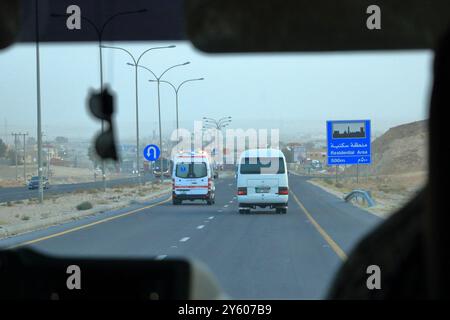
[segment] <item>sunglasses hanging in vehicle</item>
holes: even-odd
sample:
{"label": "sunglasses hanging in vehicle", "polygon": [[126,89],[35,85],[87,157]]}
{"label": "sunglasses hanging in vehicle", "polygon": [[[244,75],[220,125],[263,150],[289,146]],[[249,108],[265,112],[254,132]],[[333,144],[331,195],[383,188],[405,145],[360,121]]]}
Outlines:
{"label": "sunglasses hanging in vehicle", "polygon": [[88,100],[88,105],[91,112],[95,117],[107,123],[107,128],[97,136],[95,143],[95,149],[99,157],[103,159],[110,159],[117,161],[118,159],[117,154],[112,116],[114,112],[114,97],[106,87],[102,92],[91,91]]}

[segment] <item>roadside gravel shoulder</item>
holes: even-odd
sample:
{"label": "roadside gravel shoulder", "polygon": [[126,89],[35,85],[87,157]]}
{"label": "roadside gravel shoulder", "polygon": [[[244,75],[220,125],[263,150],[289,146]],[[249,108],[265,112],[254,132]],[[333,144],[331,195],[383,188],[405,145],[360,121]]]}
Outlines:
{"label": "roadside gravel shoulder", "polygon": [[[361,202],[357,201],[351,201],[351,205],[352,204],[364,210],[381,218],[386,218],[390,216],[397,208],[399,204],[402,199],[394,199],[392,194],[389,199],[388,197],[384,200],[379,199],[378,197],[374,199],[376,204],[372,207],[368,207]],[[308,183],[312,184],[333,195],[345,201],[344,198],[347,193],[336,189],[337,188],[333,186],[327,185],[322,181],[314,180],[308,180]]]}
{"label": "roadside gravel shoulder", "polygon": [[[109,211],[120,209],[134,204],[138,204],[158,198],[170,193],[170,185],[166,183],[162,185],[151,185],[138,187],[128,187],[108,189],[107,193],[96,190],[89,190],[82,192],[77,192],[52,196],[44,200],[44,204],[38,204],[35,199],[0,204],[0,239],[56,225]],[[90,203],[92,208],[85,210],[78,210],[77,208],[82,202]]]}

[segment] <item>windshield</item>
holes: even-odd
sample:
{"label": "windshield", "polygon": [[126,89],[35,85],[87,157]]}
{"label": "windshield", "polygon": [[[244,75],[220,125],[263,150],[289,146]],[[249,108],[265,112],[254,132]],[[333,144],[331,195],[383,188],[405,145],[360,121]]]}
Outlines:
{"label": "windshield", "polygon": [[242,174],[281,174],[285,173],[285,169],[284,162],[283,158],[250,158],[249,157],[241,159],[240,172]]}
{"label": "windshield", "polygon": [[[167,259],[182,257],[197,260],[208,267],[228,296],[240,299],[324,299],[336,272],[359,241],[416,195],[427,180],[427,117],[432,53],[428,51],[380,51],[325,53],[204,54],[186,41],[119,42],[105,41],[103,46],[124,48],[136,57],[151,48],[140,61],[136,71],[132,57],[122,50],[102,48],[102,78],[99,66],[99,48],[97,43],[42,43],[40,47],[41,132],[38,133],[35,45],[18,44],[0,52],[0,247],[21,245],[56,256],[72,256]],[[97,155],[95,142],[102,129],[102,121],[92,115],[87,103],[90,92],[100,88],[102,79],[103,86],[114,93],[113,125],[118,161],[103,160]],[[170,161],[181,154],[198,155],[207,154],[214,171],[208,184],[197,183],[176,184],[173,179],[207,178],[207,164],[188,160],[170,168]],[[245,157],[239,167],[240,156],[249,149],[276,149],[277,157],[265,158]],[[278,184],[248,175],[267,173],[287,174],[287,178]],[[49,180],[41,187],[25,183],[39,172]],[[121,23],[118,18],[111,23],[120,29]],[[160,159],[164,159],[162,172],[158,172]],[[157,84],[152,73],[161,78]]]}
{"label": "windshield", "polygon": [[180,178],[202,178],[207,176],[207,168],[206,163],[200,162],[202,163],[191,162],[189,163],[178,163],[176,167],[176,176]]}

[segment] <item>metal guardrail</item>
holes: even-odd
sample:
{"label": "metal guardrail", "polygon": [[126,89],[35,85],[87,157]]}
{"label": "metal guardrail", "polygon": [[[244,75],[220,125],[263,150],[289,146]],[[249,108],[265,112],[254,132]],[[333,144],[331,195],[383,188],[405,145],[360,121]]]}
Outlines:
{"label": "metal guardrail", "polygon": [[346,202],[348,202],[355,198],[363,198],[366,202],[368,205],[368,207],[372,207],[375,206],[375,201],[372,199],[370,191],[358,189],[352,191],[343,197]]}

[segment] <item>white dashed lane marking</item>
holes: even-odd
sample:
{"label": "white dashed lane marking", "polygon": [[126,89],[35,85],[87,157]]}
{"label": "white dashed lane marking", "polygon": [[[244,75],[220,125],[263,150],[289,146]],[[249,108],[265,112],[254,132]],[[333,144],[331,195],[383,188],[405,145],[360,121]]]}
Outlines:
{"label": "white dashed lane marking", "polygon": [[200,225],[196,227],[198,228],[196,229],[202,229],[206,226],[202,225]]}
{"label": "white dashed lane marking", "polygon": [[166,255],[158,255],[156,258],[156,260],[162,260],[166,258],[168,256]]}
{"label": "white dashed lane marking", "polygon": [[179,240],[181,242],[185,242],[189,240],[191,238],[189,237],[185,237]]}
{"label": "white dashed lane marking", "polygon": [[211,220],[214,219],[214,216],[211,216],[207,219]]}

